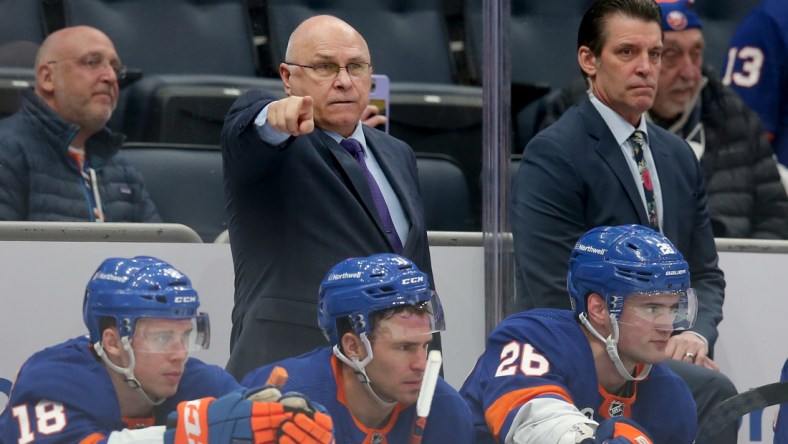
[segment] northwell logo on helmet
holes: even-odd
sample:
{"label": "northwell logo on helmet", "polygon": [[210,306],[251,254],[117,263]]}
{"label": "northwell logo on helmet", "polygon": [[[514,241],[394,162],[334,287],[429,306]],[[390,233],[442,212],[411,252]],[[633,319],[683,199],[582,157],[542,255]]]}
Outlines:
{"label": "northwell logo on helmet", "polygon": [[600,255],[604,255],[606,253],[606,249],[602,249],[596,248],[592,246],[578,243],[575,247],[577,249],[581,251],[592,253]]}
{"label": "northwell logo on helmet", "polygon": [[95,279],[100,279],[113,281],[121,283],[125,282],[129,279],[125,276],[118,276],[99,272],[95,274]]}
{"label": "northwell logo on helmet", "polygon": [[345,273],[336,274],[332,274],[328,276],[327,281],[332,281],[341,279],[356,278],[356,279],[361,278],[362,272],[357,272],[353,273],[343,272]]}

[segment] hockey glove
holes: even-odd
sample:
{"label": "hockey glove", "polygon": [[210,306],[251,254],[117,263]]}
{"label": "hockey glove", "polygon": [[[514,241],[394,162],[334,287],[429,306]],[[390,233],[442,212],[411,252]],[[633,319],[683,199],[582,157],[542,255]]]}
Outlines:
{"label": "hockey glove", "polygon": [[[314,412],[311,417],[303,411],[289,407],[277,401],[280,397],[277,388],[264,387],[245,391],[237,390],[218,399],[209,397],[180,403],[176,411],[170,415],[168,429],[165,433],[164,444],[215,444],[246,443],[263,444],[284,442],[288,443],[293,441],[280,440],[280,428],[285,422],[292,423],[294,414],[301,414],[306,420],[300,420],[300,429],[309,429],[312,436],[324,437],[325,441],[305,441],[303,442],[327,443],[332,441],[332,424],[329,416],[320,412]],[[309,406],[309,402],[304,399],[303,403]]]}
{"label": "hockey glove", "polygon": [[653,440],[643,427],[631,419],[624,417],[615,417],[602,422],[598,427],[595,435],[597,444],[653,444]]}
{"label": "hockey glove", "polygon": [[282,405],[288,416],[280,425],[277,432],[277,443],[286,444],[300,443],[305,444],[326,444],[333,443],[333,423],[325,408],[318,403],[309,401],[305,396],[297,392],[287,392],[278,399],[278,403]]}

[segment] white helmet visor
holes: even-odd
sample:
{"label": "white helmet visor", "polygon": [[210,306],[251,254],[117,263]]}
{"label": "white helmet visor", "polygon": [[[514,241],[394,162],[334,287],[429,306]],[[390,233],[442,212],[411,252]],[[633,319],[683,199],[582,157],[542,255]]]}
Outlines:
{"label": "white helmet visor", "polygon": [[673,291],[658,291],[646,293],[634,293],[625,297],[623,307],[618,320],[620,324],[650,327],[663,330],[674,330],[679,331],[691,328],[694,324],[697,314],[698,303],[695,290],[691,288],[687,290]]}
{"label": "white helmet visor", "polygon": [[445,330],[445,325],[442,307],[436,293],[434,291],[430,300],[416,304],[381,311],[383,316],[377,319],[374,324],[373,337],[379,337],[384,335],[417,341],[419,337],[429,337],[433,333]]}
{"label": "white helmet visor", "polygon": [[182,351],[190,352],[208,348],[210,340],[210,326],[208,313],[200,313],[194,317],[181,319],[163,318],[139,318],[131,342],[135,351],[153,353],[166,353]]}

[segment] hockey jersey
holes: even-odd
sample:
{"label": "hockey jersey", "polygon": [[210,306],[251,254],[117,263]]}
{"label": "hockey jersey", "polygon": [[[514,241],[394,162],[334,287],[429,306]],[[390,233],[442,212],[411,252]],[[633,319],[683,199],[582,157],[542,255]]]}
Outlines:
{"label": "hockey jersey", "polygon": [[84,336],[67,341],[34,354],[22,367],[12,388],[8,404],[0,417],[0,443],[62,443],[103,442],[104,437],[113,431],[142,426],[166,424],[167,415],[174,410],[179,402],[209,396],[219,397],[240,387],[233,377],[217,366],[206,364],[194,358],[188,359],[176,394],[155,408],[154,418],[122,419],[118,399],[107,370],[93,350],[88,337]]}
{"label": "hockey jersey", "polygon": [[689,388],[678,376],[663,366],[655,364],[646,379],[635,384],[630,397],[620,397],[607,393],[598,383],[592,350],[572,311],[551,309],[534,309],[513,315],[500,323],[489,336],[485,349],[460,391],[472,411],[476,443],[503,442],[521,405],[537,397],[554,397],[574,404],[579,411],[598,422],[621,415],[631,418],[644,427],[653,437],[656,444],[688,444],[693,442],[697,426],[696,407]]}
{"label": "hockey jersey", "polygon": [[732,37],[723,67],[723,82],[738,92],[744,100],[760,117],[766,130],[774,135],[773,147],[781,163],[788,166],[788,82],[788,3],[784,0],[763,0],[741,23]]}
{"label": "hockey jersey", "polygon": [[[788,444],[788,403],[784,403],[779,406],[777,419],[775,424],[774,435],[774,444]],[[783,382],[788,382],[788,359],[787,359],[782,370],[780,381]]]}
{"label": "hockey jersey", "polygon": [[[333,354],[329,347],[324,347],[294,358],[290,358],[262,367],[251,372],[241,381],[243,385],[251,388],[265,384],[274,366],[282,366],[288,373],[288,380],[281,390],[299,392],[325,407],[333,420],[335,438],[337,443],[391,444],[407,444],[415,418],[415,406],[396,405],[388,423],[380,429],[367,428],[354,417],[348,408],[343,391],[338,389],[342,384],[341,363]],[[429,416],[422,440],[423,444],[460,443],[472,443],[471,416],[467,406],[457,392],[439,377]]]}

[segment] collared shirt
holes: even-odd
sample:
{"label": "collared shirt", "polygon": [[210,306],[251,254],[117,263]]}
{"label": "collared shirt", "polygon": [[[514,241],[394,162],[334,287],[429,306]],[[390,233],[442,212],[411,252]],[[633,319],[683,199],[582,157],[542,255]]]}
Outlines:
{"label": "collared shirt", "polygon": [[637,164],[634,159],[634,147],[628,139],[635,130],[641,130],[645,135],[643,152],[645,161],[651,177],[653,192],[659,218],[660,231],[662,231],[663,221],[663,205],[658,173],[650,148],[646,120],[642,115],[638,128],[633,126],[620,115],[603,103],[589,91],[588,95],[593,105],[599,113],[612,133],[622,152],[635,182],[644,208],[648,214],[641,176]]}
{"label": "collared shirt", "polygon": [[[360,142],[365,154],[365,163],[378,185],[388,208],[397,233],[404,247],[408,238],[410,227],[410,222],[391,184],[385,175],[372,151],[368,149],[360,121],[350,137]],[[279,145],[288,139],[291,135],[277,131],[267,124],[267,114],[270,103],[259,113],[255,120],[258,132],[263,141],[272,145]],[[344,138],[338,133],[322,130],[338,143]]]}

